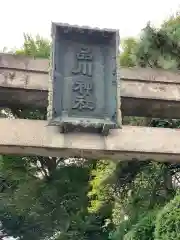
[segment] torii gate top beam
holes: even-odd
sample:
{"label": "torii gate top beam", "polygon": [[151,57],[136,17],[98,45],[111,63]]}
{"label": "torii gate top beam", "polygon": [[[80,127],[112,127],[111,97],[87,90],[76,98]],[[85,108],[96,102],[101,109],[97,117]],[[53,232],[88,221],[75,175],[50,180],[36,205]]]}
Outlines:
{"label": "torii gate top beam", "polygon": [[[128,116],[160,117],[163,118],[180,118],[180,72],[170,72],[162,70],[152,69],[126,68],[121,68],[121,104],[122,114]],[[11,107],[21,107],[46,108],[47,104],[48,74],[48,60],[28,58],[23,56],[19,56],[8,54],[0,54],[0,106]]]}

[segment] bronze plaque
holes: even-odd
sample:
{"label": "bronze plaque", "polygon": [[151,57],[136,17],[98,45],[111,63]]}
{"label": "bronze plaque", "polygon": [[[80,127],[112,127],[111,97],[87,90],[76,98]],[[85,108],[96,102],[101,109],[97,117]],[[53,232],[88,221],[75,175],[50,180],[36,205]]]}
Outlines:
{"label": "bronze plaque", "polygon": [[119,32],[116,30],[100,29],[85,27],[73,26],[66,24],[52,23],[52,40],[51,73],[49,91],[49,102],[48,113],[49,125],[57,125],[61,127],[62,132],[65,132],[73,130],[102,132],[106,136],[111,128],[117,128],[121,127],[120,100],[119,88],[120,81],[117,76],[117,69],[119,42]]}

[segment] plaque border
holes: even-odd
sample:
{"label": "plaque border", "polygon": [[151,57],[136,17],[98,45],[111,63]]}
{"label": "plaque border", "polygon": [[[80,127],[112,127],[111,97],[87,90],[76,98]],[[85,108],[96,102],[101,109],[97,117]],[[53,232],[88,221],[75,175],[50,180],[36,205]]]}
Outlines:
{"label": "plaque border", "polygon": [[[52,22],[51,27],[52,47],[50,59],[49,74],[49,79],[48,106],[47,111],[48,125],[52,126],[59,126],[62,133],[68,132],[68,128],[67,126],[71,125],[75,127],[81,126],[85,128],[94,127],[92,128],[100,129],[100,131],[105,136],[109,134],[109,130],[116,128],[121,128],[122,124],[121,112],[120,107],[121,107],[120,94],[120,76],[118,56],[119,54],[119,43],[120,39],[119,34],[119,30],[115,29],[103,28],[97,28],[86,26],[73,25],[66,23]],[[71,31],[73,29],[77,31],[83,33],[84,30],[91,32],[89,33],[97,32],[104,33],[102,34],[109,33],[113,33],[115,37],[116,47],[115,45],[116,50],[116,54],[115,59],[116,57],[115,81],[117,81],[112,83],[116,86],[117,91],[116,94],[116,110],[112,119],[104,115],[104,118],[96,118],[76,117],[72,117],[68,116],[67,111],[62,111],[62,116],[55,116],[54,109],[54,104],[53,100],[54,92],[53,84],[55,77],[56,77],[54,73],[56,68],[54,60],[55,50],[55,38],[57,30],[59,27],[67,31]]]}

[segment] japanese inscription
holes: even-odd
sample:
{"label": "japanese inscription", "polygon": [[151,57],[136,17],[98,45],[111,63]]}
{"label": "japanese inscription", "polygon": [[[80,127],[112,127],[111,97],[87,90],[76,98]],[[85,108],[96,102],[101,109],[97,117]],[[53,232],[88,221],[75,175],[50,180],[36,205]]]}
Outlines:
{"label": "japanese inscription", "polygon": [[77,95],[75,95],[75,99],[73,99],[73,109],[79,109],[80,111],[85,110],[93,110],[95,107],[95,103],[93,102],[93,98],[92,94],[93,86],[92,82],[88,81],[78,80],[73,84],[73,91],[77,92]]}
{"label": "japanese inscription", "polygon": [[73,69],[72,72],[72,73],[77,74],[81,74],[86,75],[90,77],[92,76],[92,55],[89,48],[81,48],[81,49],[80,53],[77,53],[77,68]]}
{"label": "japanese inscription", "polygon": [[73,74],[77,74],[80,76],[89,77],[87,78],[80,78],[73,83],[73,85],[72,89],[75,94],[74,93],[73,104],[72,109],[76,109],[80,111],[86,110],[90,110],[91,111],[95,109],[95,104],[93,94],[93,88],[94,88],[92,80],[92,67],[93,61],[92,63],[93,58],[91,52],[89,48],[81,48],[80,53],[76,53],[77,64],[77,68],[73,69],[72,72]]}

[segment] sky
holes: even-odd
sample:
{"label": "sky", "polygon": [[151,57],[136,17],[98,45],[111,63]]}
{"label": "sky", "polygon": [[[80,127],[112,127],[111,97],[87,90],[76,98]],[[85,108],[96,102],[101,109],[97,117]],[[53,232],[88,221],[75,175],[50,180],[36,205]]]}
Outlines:
{"label": "sky", "polygon": [[98,0],[91,0],[89,1],[83,0],[8,0],[1,0],[0,28],[1,32],[0,39],[0,49],[7,47],[12,49],[20,47],[23,42],[23,33],[29,33],[33,35],[37,34],[50,39],[51,22],[54,21],[64,23],[83,25],[87,25],[93,27],[112,28],[119,29],[121,39],[128,36],[135,36],[139,34],[141,29],[145,26],[148,21],[151,21],[155,26],[159,26],[166,17],[180,8],[180,0],[152,0],[148,1],[144,0]]}

